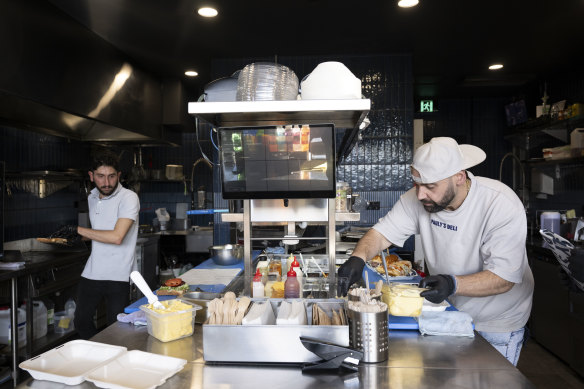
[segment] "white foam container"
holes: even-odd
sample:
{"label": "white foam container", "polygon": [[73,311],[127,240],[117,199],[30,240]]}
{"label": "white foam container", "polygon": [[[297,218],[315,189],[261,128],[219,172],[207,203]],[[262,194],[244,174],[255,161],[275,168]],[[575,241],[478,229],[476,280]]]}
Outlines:
{"label": "white foam container", "polygon": [[182,369],[187,362],[187,360],[135,350],[129,351],[124,347],[82,340],[74,340],[57,347],[45,353],[21,363],[19,367],[29,372],[34,379],[45,380],[62,383],[69,385],[77,385],[86,380],[92,382],[98,387],[105,388],[151,389],[162,384],[169,378]]}
{"label": "white foam container", "polygon": [[69,385],[75,385],[79,384],[85,380],[85,375],[95,368],[116,358],[125,353],[127,349],[123,347],[82,340],[73,340],[28,360],[23,362],[18,367],[29,372],[33,378],[40,380],[45,380],[63,383]]}
{"label": "white foam container", "polygon": [[92,382],[97,386],[103,388],[122,389],[126,388],[137,389],[152,389],[159,385],[163,384],[167,379],[175,374],[183,368],[187,361],[182,359],[150,353],[137,350],[132,350],[92,371],[86,376],[86,380]]}

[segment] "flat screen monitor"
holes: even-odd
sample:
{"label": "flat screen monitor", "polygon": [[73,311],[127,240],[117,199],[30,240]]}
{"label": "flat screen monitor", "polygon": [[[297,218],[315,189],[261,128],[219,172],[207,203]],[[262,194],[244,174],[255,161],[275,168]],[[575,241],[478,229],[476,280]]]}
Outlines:
{"label": "flat screen monitor", "polygon": [[302,198],[335,198],[335,136],[333,124],[320,124],[316,125],[297,125],[219,128],[220,155],[222,176],[222,194],[224,199],[279,199]]}

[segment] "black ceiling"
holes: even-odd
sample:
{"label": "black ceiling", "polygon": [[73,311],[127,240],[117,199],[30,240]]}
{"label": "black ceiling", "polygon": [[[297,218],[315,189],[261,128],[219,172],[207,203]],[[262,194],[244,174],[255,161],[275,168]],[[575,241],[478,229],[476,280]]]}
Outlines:
{"label": "black ceiling", "polygon": [[[201,91],[204,85],[211,80],[210,69],[212,59],[266,56],[373,54],[412,53],[416,97],[474,96],[517,93],[523,85],[532,80],[543,80],[551,75],[584,68],[584,55],[581,23],[584,18],[584,0],[421,0],[417,7],[406,9],[397,8],[397,0],[362,0],[356,1],[334,0],[210,0],[50,0],[58,7],[128,55],[134,63],[162,78],[183,78],[188,89]],[[202,18],[196,12],[199,6],[212,3],[219,9],[219,16],[213,19]],[[195,68],[201,75],[193,81],[182,74],[186,68]],[[506,67],[495,72],[486,69],[492,62],[502,62]]]}

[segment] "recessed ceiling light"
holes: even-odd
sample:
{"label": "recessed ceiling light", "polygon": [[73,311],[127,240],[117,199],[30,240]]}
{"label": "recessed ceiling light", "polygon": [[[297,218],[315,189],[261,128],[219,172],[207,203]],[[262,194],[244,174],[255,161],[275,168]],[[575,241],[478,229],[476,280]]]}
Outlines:
{"label": "recessed ceiling light", "polygon": [[398,6],[403,8],[407,8],[412,7],[418,5],[419,1],[420,0],[401,0],[398,2]]}
{"label": "recessed ceiling light", "polygon": [[198,13],[200,16],[207,17],[214,17],[218,15],[218,11],[214,8],[210,7],[203,7],[198,9]]}
{"label": "recessed ceiling light", "polygon": [[189,71],[185,71],[185,75],[191,77],[193,77],[198,76],[198,72],[191,70],[187,70]]}
{"label": "recessed ceiling light", "polygon": [[498,64],[493,64],[489,66],[489,70],[496,70],[500,69],[504,67],[503,64],[497,63]]}

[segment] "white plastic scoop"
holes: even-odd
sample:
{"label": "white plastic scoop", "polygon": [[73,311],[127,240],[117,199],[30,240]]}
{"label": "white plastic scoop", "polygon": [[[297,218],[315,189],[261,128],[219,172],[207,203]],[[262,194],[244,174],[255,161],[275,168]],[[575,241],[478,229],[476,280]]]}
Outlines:
{"label": "white plastic scoop", "polygon": [[163,310],[166,309],[165,306],[158,301],[158,297],[153,293],[149,287],[141,274],[137,271],[133,271],[130,275],[131,280],[133,281],[140,290],[147,298],[149,304],[153,304],[154,308]]}

